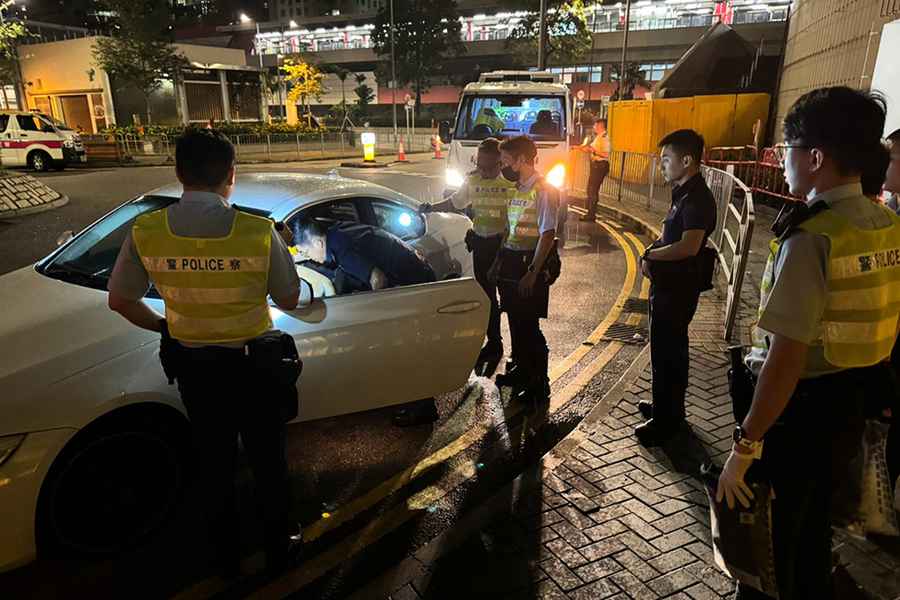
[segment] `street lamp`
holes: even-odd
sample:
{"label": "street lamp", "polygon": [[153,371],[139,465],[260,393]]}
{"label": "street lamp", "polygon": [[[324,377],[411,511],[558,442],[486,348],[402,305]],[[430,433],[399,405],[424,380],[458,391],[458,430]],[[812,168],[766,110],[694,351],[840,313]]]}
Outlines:
{"label": "street lamp", "polygon": [[289,27],[292,29],[296,29],[298,26],[297,22],[295,20],[291,20],[289,23]]}
{"label": "street lamp", "polygon": [[251,19],[246,13],[240,13],[239,18],[240,22],[244,24],[248,23],[252,20]]}

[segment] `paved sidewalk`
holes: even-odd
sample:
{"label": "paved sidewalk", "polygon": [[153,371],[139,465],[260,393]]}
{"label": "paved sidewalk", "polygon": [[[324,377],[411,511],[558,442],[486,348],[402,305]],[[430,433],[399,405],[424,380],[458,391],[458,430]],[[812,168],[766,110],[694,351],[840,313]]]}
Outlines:
{"label": "paved sidewalk", "polygon": [[[716,290],[704,294],[691,328],[691,384],[688,390],[687,417],[692,431],[662,448],[645,449],[635,441],[632,428],[642,420],[636,409],[637,401],[650,398],[649,352],[646,348],[623,379],[573,433],[528,471],[467,518],[352,598],[490,598],[655,599],[659,598],[704,599],[730,598],[735,585],[712,564],[707,497],[698,478],[700,464],[711,458],[721,463],[730,449],[733,426],[726,374],[728,365],[723,337],[724,294]],[[900,598],[900,547],[895,540],[882,541],[882,545],[838,534],[834,540],[842,562],[871,597],[886,600]],[[763,208],[758,215],[754,252],[742,297],[736,338],[746,339],[756,311],[756,296],[773,211]],[[666,207],[625,200],[606,210],[626,211],[652,228],[658,224]]]}

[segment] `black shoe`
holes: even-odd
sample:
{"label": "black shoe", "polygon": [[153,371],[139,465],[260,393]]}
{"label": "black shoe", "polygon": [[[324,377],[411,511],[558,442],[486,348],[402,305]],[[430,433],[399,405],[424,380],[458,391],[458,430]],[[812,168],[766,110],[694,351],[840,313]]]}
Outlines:
{"label": "black shoe", "polygon": [[663,444],[669,440],[679,431],[681,424],[679,421],[663,423],[655,419],[651,419],[645,423],[636,427],[634,431],[635,435],[641,444],[646,447],[658,446]]}
{"label": "black shoe", "polygon": [[647,420],[652,419],[653,415],[653,403],[649,401],[638,401],[637,407],[641,415]]}
{"label": "black shoe", "polygon": [[288,540],[285,548],[280,548],[276,551],[266,551],[266,564],[265,573],[268,578],[273,578],[278,576],[299,563],[302,557],[303,549],[303,545],[302,534],[290,536]]}
{"label": "black shoe", "polygon": [[481,376],[490,377],[494,375],[498,367],[503,355],[503,348],[501,344],[489,344],[483,347],[480,353],[474,370],[477,376]]}
{"label": "black shoe", "polygon": [[429,424],[435,422],[439,416],[433,400],[425,403],[416,403],[400,409],[393,414],[392,421],[393,425],[400,427],[407,427],[425,424]]}

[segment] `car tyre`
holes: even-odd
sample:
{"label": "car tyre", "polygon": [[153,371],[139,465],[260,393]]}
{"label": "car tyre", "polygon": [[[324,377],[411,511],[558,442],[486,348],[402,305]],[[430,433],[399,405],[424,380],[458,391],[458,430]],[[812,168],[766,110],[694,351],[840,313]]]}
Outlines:
{"label": "car tyre", "polygon": [[49,170],[53,162],[52,158],[45,151],[37,150],[29,154],[27,161],[29,168],[35,171],[41,172],[45,172]]}
{"label": "car tyre", "polygon": [[53,464],[42,488],[38,506],[37,524],[39,552],[57,554],[113,554],[132,546],[160,527],[175,509],[183,489],[189,437],[186,420],[180,423],[171,418],[132,414],[123,419],[114,418],[82,431],[67,446]]}

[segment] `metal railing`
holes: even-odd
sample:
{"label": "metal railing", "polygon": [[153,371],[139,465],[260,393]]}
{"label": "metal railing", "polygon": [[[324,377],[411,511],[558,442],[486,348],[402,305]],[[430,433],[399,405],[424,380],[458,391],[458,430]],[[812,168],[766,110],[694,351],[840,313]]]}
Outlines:
{"label": "metal railing", "polygon": [[[405,152],[432,152],[432,135],[428,130],[411,134],[400,129],[395,137],[393,128],[367,128],[341,132],[327,131],[307,133],[235,134],[226,136],[233,142],[238,162],[284,162],[327,158],[362,157],[363,151],[360,136],[364,130],[376,133],[376,156],[382,160],[391,160],[397,156],[400,141],[403,142]],[[116,160],[167,163],[174,161],[174,140],[164,134],[153,135],[117,134],[116,136],[84,135],[83,140],[88,148],[117,145]],[[110,153],[93,153],[100,160],[110,160]]]}
{"label": "metal railing", "polygon": [[784,170],[781,164],[776,160],[774,150],[770,148],[758,149],[752,146],[743,146],[739,147],[716,147],[708,149],[706,164],[721,169],[733,166],[737,177],[748,185],[757,196],[769,196],[777,200],[793,200],[798,199],[790,193],[784,177]]}
{"label": "metal railing", "polygon": [[[717,267],[726,285],[725,336],[729,340],[734,328],[753,232],[755,218],[753,190],[734,174],[735,165],[728,165],[726,170],[708,166],[703,166],[703,175],[716,200],[717,208],[717,223],[709,242],[718,254]],[[660,214],[652,208],[661,204],[667,209],[672,197],[659,169],[657,155],[618,151],[610,154],[610,170],[600,188],[600,195],[619,204],[630,204],[640,211],[650,211],[654,218]],[[569,158],[569,195],[574,198],[587,198],[590,173],[590,159],[586,153],[573,150]]]}

